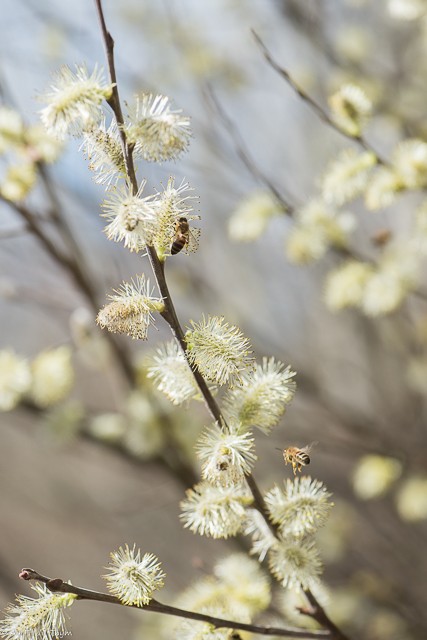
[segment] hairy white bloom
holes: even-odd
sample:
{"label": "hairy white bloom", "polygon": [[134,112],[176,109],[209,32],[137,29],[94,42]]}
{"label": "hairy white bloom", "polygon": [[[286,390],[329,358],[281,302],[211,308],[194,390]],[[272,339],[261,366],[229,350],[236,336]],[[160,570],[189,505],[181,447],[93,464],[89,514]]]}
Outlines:
{"label": "hairy white bloom", "polygon": [[127,397],[126,408],[126,415],[128,428],[123,439],[123,446],[135,456],[143,460],[147,460],[159,455],[165,444],[165,432],[163,428],[157,412],[149,398],[144,394],[138,391],[134,391]]}
{"label": "hairy white bloom", "polygon": [[181,608],[199,611],[207,607],[222,605],[227,603],[232,594],[225,584],[212,575],[207,575],[193,583],[178,595],[174,605]]}
{"label": "hairy white bloom", "polygon": [[388,0],[388,9],[391,15],[395,18],[410,21],[425,16],[426,10],[426,5],[425,0]]}
{"label": "hairy white bloom", "polygon": [[[170,177],[166,187],[162,192],[158,192],[155,202],[156,210],[156,228],[153,237],[153,244],[160,259],[164,259],[164,257],[171,254],[171,249],[177,228],[177,224],[181,218],[185,218],[188,223],[195,220],[200,220],[200,216],[192,213],[193,209],[193,201],[198,199],[197,196],[191,195],[192,189],[187,182],[183,180],[180,185],[176,188],[174,177]],[[189,227],[188,241],[183,248],[183,252],[187,254],[196,251],[198,247],[200,234],[200,230],[191,226]]]}
{"label": "hairy white bloom", "polygon": [[146,553],[141,557],[141,551],[136,549],[136,544],[131,548],[126,544],[124,548],[120,547],[119,550],[110,554],[111,560],[108,569],[110,573],[104,576],[107,582],[109,591],[118,598],[125,605],[135,605],[139,607],[149,603],[153,596],[153,592],[163,587],[165,575],[161,569],[161,565],[156,555]]}
{"label": "hairy white bloom", "polygon": [[398,512],[402,519],[411,522],[415,522],[427,519],[427,475],[420,475],[418,476],[410,476],[404,481],[400,487],[396,497],[396,504]]}
{"label": "hairy white bloom", "polygon": [[80,135],[84,129],[91,126],[93,122],[98,122],[101,115],[101,103],[111,97],[113,85],[105,84],[103,71],[96,66],[90,76],[85,65],[77,65],[75,74],[68,66],[63,66],[56,75],[55,79],[48,92],[43,97],[43,101],[48,104],[41,112],[41,120],[49,132],[61,139],[65,138],[66,134],[71,132]]}
{"label": "hairy white bloom", "polygon": [[250,432],[241,433],[238,428],[231,426],[221,428],[218,424],[214,424],[201,435],[196,446],[197,457],[202,461],[202,477],[212,483],[224,486],[236,485],[242,482],[244,476],[249,474],[254,463],[257,458],[254,452],[254,440]]}
{"label": "hairy white bloom", "polygon": [[207,612],[216,609],[225,611],[216,615],[245,622],[250,622],[254,616],[264,610],[269,606],[271,599],[270,581],[256,560],[252,560],[245,553],[234,553],[217,562],[213,570],[214,575],[208,575],[194,583],[182,593],[174,604],[181,608]]}
{"label": "hairy white bloom", "polygon": [[390,246],[383,255],[378,266],[366,283],[362,303],[362,308],[366,315],[377,316],[389,313],[397,309],[402,303],[406,296],[414,287],[417,280],[419,268],[419,258],[416,242],[407,241],[399,246]]}
{"label": "hairy white bloom", "polygon": [[310,588],[313,583],[317,583],[322,569],[321,563],[318,552],[312,540],[308,539],[294,539],[290,538],[289,540],[281,540],[269,551],[269,566],[274,576],[281,582],[283,587],[297,590]]}
{"label": "hairy white bloom", "polygon": [[89,432],[92,436],[101,441],[111,443],[115,443],[120,441],[126,432],[126,421],[124,415],[117,413],[103,413],[105,414],[100,414],[91,419],[88,426]]}
{"label": "hairy white bloom", "polygon": [[378,271],[370,277],[365,288],[362,303],[362,308],[365,314],[373,317],[387,314],[396,310],[402,303],[408,291],[404,283],[401,279],[391,272],[383,271]]}
{"label": "hairy white bloom", "polygon": [[3,179],[0,186],[1,195],[8,200],[14,202],[18,202],[24,199],[35,186],[37,175],[35,165],[31,162],[24,161],[18,164],[9,166]]}
{"label": "hairy white bloom", "polygon": [[124,246],[133,251],[140,251],[145,249],[146,245],[151,244],[158,222],[157,212],[153,202],[154,196],[141,197],[145,184],[143,180],[136,195],[132,194],[126,186],[111,191],[109,197],[102,205],[104,213],[100,214],[110,222],[104,229],[108,239],[118,242],[124,241]]}
{"label": "hairy white bloom", "polygon": [[219,487],[211,485],[207,482],[203,482],[186,491],[186,500],[181,502],[182,514],[180,515],[185,527],[196,533],[214,538],[226,538],[237,535],[243,524],[245,516],[246,506],[252,502],[252,498],[244,486]]}
{"label": "hairy white bloom", "polygon": [[270,193],[263,191],[255,191],[239,203],[229,220],[228,227],[228,232],[229,236],[233,241],[240,242],[251,242],[260,237],[267,227],[268,223],[272,217],[281,213],[279,206]]}
{"label": "hairy white bloom", "polygon": [[246,614],[249,619],[269,606],[271,599],[270,581],[256,560],[252,560],[244,553],[235,553],[217,562],[214,568],[214,574],[219,580],[221,584],[227,587],[226,592],[234,608],[241,610],[242,608],[246,609]]}
{"label": "hairy white bloom", "polygon": [[159,347],[154,355],[149,358],[147,362],[147,377],[152,379],[157,389],[165,394],[173,404],[178,405],[200,394],[199,389],[195,381],[194,376],[180,347],[175,340],[164,344]]}
{"label": "hairy white bloom", "polygon": [[422,188],[427,186],[427,143],[419,139],[408,139],[399,143],[393,151],[392,160],[396,172],[402,183],[403,187],[410,189]]}
{"label": "hairy white bloom", "polygon": [[352,213],[337,211],[333,205],[327,203],[320,199],[314,199],[297,211],[295,218],[295,225],[287,239],[287,253],[290,260],[296,263],[305,263],[322,257],[326,252],[329,246],[345,246],[348,237],[355,227],[355,219]]}
{"label": "hairy white bloom", "polygon": [[363,90],[359,86],[352,84],[346,84],[341,86],[339,90],[329,98],[329,103],[334,118],[339,127],[352,136],[356,136],[360,135],[362,127],[366,122],[370,116],[372,111],[372,103]]}
{"label": "hairy white bloom", "polygon": [[40,407],[47,407],[55,404],[61,401],[69,394],[74,383],[74,372],[71,359],[72,354],[70,348],[66,346],[61,347],[42,352],[35,358],[31,365],[32,373],[31,396],[36,405]]}
{"label": "hairy white bloom", "polygon": [[340,206],[347,202],[356,198],[362,194],[366,187],[371,169],[376,164],[377,160],[375,154],[368,152],[359,153],[353,149],[346,149],[329,165],[321,181],[322,195],[325,201]]}
{"label": "hairy white bloom", "polygon": [[331,205],[319,199],[314,199],[297,212],[297,223],[304,227],[317,229],[323,233],[327,241],[332,245],[341,246],[345,244],[348,236],[355,227],[356,223],[354,215],[346,211],[338,211]]}
{"label": "hairy white bloom", "polygon": [[[208,622],[202,622],[191,620],[181,619],[174,631],[173,637],[182,640],[232,640],[235,630],[224,628],[218,628]],[[250,620],[242,620],[238,611],[234,611],[234,608],[228,602],[223,605],[218,604],[202,607],[199,612],[211,616],[229,620],[248,622]]]}
{"label": "hairy white bloom", "polygon": [[50,592],[45,585],[40,583],[36,583],[29,586],[37,593],[38,598],[31,598],[21,595],[16,596],[16,604],[10,604],[5,611],[6,616],[0,621],[0,636],[6,640],[49,640],[56,638],[64,637],[67,633],[65,616],[63,609],[72,605],[77,596],[73,594]]}
{"label": "hairy white bloom", "polygon": [[83,141],[81,147],[89,162],[89,167],[95,174],[95,182],[109,187],[113,184],[116,184],[118,180],[126,175],[126,171],[117,122],[113,119],[108,128],[106,127],[105,118],[102,123],[89,128],[83,132]]}
{"label": "hairy white bloom", "polygon": [[17,356],[12,350],[2,350],[0,353],[0,411],[8,411],[16,407],[21,397],[29,388],[31,384],[31,377],[30,368],[26,360]]}
{"label": "hairy white bloom", "polygon": [[286,243],[285,248],[288,259],[295,264],[306,264],[319,259],[324,256],[328,249],[329,244],[322,229],[304,226],[294,225],[286,239]]}
{"label": "hairy white bloom", "polygon": [[188,148],[191,135],[190,121],[189,117],[183,115],[181,110],[172,109],[169,98],[161,95],[144,94],[136,97],[135,102],[129,109],[129,122],[126,128],[126,135],[130,143],[135,145],[135,151],[147,161],[160,162],[175,159]]}
{"label": "hairy white bloom", "polygon": [[374,172],[370,175],[369,181],[365,191],[365,205],[370,210],[375,210],[387,207],[393,202],[397,194],[402,188],[402,183],[400,178],[395,171],[387,167],[380,166],[376,168]]}
{"label": "hairy white bloom", "polygon": [[231,385],[235,380],[241,381],[241,373],[251,362],[251,350],[249,341],[237,327],[226,322],[223,317],[203,317],[198,325],[191,320],[192,328],[187,331],[185,337],[187,344],[187,353],[189,360],[197,366],[202,374],[209,380],[221,385],[228,383]]}
{"label": "hairy white bloom", "polygon": [[114,295],[108,295],[111,302],[103,307],[99,312],[97,318],[97,322],[101,328],[105,328],[114,333],[121,333],[126,334],[135,339],[146,340],[149,323],[153,321],[152,311],[160,312],[164,309],[164,305],[161,299],[152,297],[149,280],[145,281],[145,275],[137,276],[136,280],[129,283],[124,282],[120,288],[114,291]]}
{"label": "hairy white bloom", "polygon": [[24,137],[24,126],[21,115],[13,109],[4,106],[0,106],[0,154],[4,153],[7,149],[16,145],[21,145]]}
{"label": "hairy white bloom", "polygon": [[326,282],[325,297],[325,301],[328,307],[334,311],[349,307],[359,306],[362,302],[366,285],[374,271],[373,267],[369,264],[353,260],[331,271],[328,275]]}
{"label": "hairy white bloom", "polygon": [[245,428],[253,426],[268,434],[277,423],[294,396],[296,384],[293,379],[296,374],[290,367],[272,358],[263,357],[262,364],[256,364],[254,372],[243,372],[241,385],[227,392],[224,401],[224,408],[227,416]]}
{"label": "hairy white bloom", "polygon": [[400,476],[402,472],[402,465],[398,460],[389,457],[374,455],[366,455],[359,459],[353,473],[352,481],[354,493],[363,500],[367,500],[375,498],[385,494],[392,485]]}
{"label": "hairy white bloom", "polygon": [[[348,26],[344,25],[339,30],[334,39],[334,48],[339,56],[339,58],[351,63],[359,65],[365,61],[372,52],[374,41],[374,34],[366,30],[361,24],[349,23]],[[365,0],[353,0],[353,5],[362,5]]]}
{"label": "hairy white bloom", "polygon": [[298,537],[313,533],[326,522],[333,503],[329,502],[331,495],[320,481],[311,479],[309,475],[291,480],[286,480],[284,489],[276,486],[266,494],[265,501],[273,523],[278,524],[283,537],[291,536]]}
{"label": "hairy white bloom", "polygon": [[42,161],[49,164],[55,162],[59,156],[63,148],[63,143],[59,140],[50,134],[42,124],[35,124],[26,128],[25,133],[26,154],[34,162]]}
{"label": "hairy white bloom", "polygon": [[243,531],[245,535],[252,535],[252,548],[250,553],[259,557],[259,561],[262,562],[266,556],[268,552],[277,542],[275,537],[261,513],[255,509],[247,509],[245,522]]}

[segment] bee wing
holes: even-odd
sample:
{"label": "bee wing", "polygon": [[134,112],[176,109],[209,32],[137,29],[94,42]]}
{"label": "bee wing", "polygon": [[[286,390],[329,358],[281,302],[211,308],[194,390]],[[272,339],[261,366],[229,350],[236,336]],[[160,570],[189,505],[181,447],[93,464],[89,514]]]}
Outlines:
{"label": "bee wing", "polygon": [[199,241],[201,230],[199,229],[190,227],[189,230],[188,242],[186,244],[184,248],[184,252],[188,254],[193,252],[197,250],[199,245]]}
{"label": "bee wing", "polygon": [[302,448],[302,451],[309,453],[312,449],[314,447],[317,445],[318,445],[318,441],[313,441],[315,442],[312,442],[308,445],[307,446]]}

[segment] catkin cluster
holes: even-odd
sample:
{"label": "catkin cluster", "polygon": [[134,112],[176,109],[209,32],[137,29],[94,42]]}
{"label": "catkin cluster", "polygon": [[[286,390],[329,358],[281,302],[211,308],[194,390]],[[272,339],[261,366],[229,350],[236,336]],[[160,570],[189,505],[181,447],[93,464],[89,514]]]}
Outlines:
{"label": "catkin cluster", "polygon": [[[321,564],[313,535],[326,519],[331,506],[330,495],[320,482],[307,477],[289,480],[264,494],[268,520],[255,503],[247,482],[257,458],[255,450],[255,429],[267,435],[278,425],[296,390],[294,370],[270,356],[256,363],[248,337],[222,316],[203,316],[197,321],[190,321],[182,343],[171,342],[157,348],[146,364],[147,377],[175,406],[199,399],[201,394],[194,373],[201,375],[210,387],[209,393],[217,393],[221,417],[206,427],[195,446],[202,480],[188,491],[182,503],[182,523],[193,532],[213,538],[227,538],[241,533],[252,537],[252,552],[262,561],[267,555],[269,568],[284,588],[318,588]],[[177,158],[188,146],[191,135],[189,118],[173,107],[168,97],[149,93],[136,96],[123,121],[107,121],[103,107],[117,97],[98,66],[90,74],[85,65],[61,68],[44,97],[46,105],[40,114],[49,136],[62,141],[68,134],[81,139],[81,148],[97,181],[108,191],[102,209],[107,237],[135,252],[152,251],[161,264],[181,249],[189,252],[197,248],[199,232],[191,224],[200,217],[193,210],[195,198],[187,182],[177,184],[173,176],[162,189],[146,194],[146,180],[141,180],[137,190],[127,174],[126,154],[132,154],[136,161],[160,162]],[[203,612],[249,621],[270,603],[269,581],[256,562],[240,556],[229,558],[216,566],[214,576],[194,586],[186,601]],[[7,409],[32,385],[33,400],[45,407],[67,391],[72,380],[67,352],[59,350],[54,354],[45,354],[34,361],[32,379],[27,364],[10,353],[2,353],[9,375],[6,384],[0,377],[0,400]],[[118,287],[96,317],[100,327],[144,341],[156,314],[165,314],[167,301],[154,291],[144,273]],[[124,605],[141,606],[148,604],[165,577],[157,557],[126,545],[113,553],[106,581],[110,590]],[[1,624],[0,631],[7,640],[27,640],[31,637],[30,628],[40,637],[64,632],[63,608],[70,605],[75,597],[53,594],[37,587],[38,600],[20,599]],[[299,231],[311,235],[317,258],[329,244],[343,245],[353,224],[352,216],[329,209],[326,200],[312,203],[299,213]],[[333,98],[340,123],[356,135],[369,109],[361,94],[354,89]],[[234,221],[234,235],[239,237],[239,219],[253,217],[252,230],[245,239],[255,236],[275,212],[270,200],[260,196],[256,204],[247,204]],[[178,637],[196,637],[184,624]],[[229,638],[229,630],[216,630],[215,638]],[[365,173],[373,162],[364,159],[361,164]],[[212,637],[208,627],[198,637]],[[308,251],[299,238],[300,253]],[[253,212],[262,209],[261,221]]]}

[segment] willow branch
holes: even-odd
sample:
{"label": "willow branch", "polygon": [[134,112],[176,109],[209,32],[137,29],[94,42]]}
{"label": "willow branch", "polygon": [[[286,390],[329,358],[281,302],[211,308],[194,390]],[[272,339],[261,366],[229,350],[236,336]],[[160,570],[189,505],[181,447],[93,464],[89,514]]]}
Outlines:
{"label": "willow branch", "polygon": [[[163,299],[165,308],[161,315],[167,323],[180,346],[188,362],[208,409],[216,422],[225,425],[226,421],[204,378],[200,372],[196,364],[189,362],[187,356],[187,347],[184,333],[178,318],[169,290],[164,271],[164,263],[160,261],[154,246],[147,246],[147,252],[158,289]],[[127,175],[133,194],[138,194],[138,185],[133,158],[133,149],[127,142],[124,130],[124,122],[117,83],[114,58],[114,41],[106,26],[101,0],[95,0],[107,57],[110,79],[115,84],[109,103],[116,119],[121,136],[122,149],[124,156]],[[251,490],[256,508],[266,517],[267,511],[261,492],[256,487],[255,481],[251,475],[248,483]]]}
{"label": "willow branch", "polygon": [[302,607],[298,608],[301,614],[305,615],[315,620],[319,624],[329,630],[331,637],[335,640],[348,640],[348,637],[330,620],[322,606],[320,605],[315,597],[310,590],[306,590],[305,594],[310,605],[310,608]]}
{"label": "willow branch", "polygon": [[[118,90],[114,58],[114,41],[106,26],[101,0],[95,0],[109,69],[110,79],[114,85],[112,95],[109,102],[115,116],[121,136],[121,141],[128,178],[134,195],[138,192],[138,186],[133,158],[133,149],[127,142],[124,127],[124,122]],[[154,247],[148,246],[147,251],[156,282],[165,304],[165,310],[162,314],[179,343],[187,358],[185,337],[177,316],[168,288],[164,272],[164,264],[160,260]],[[197,383],[213,418],[221,424],[225,423],[220,409],[196,365],[190,365]],[[329,619],[323,609],[317,602],[314,596],[309,592],[313,604],[313,618],[317,615],[322,617],[324,626],[331,631],[331,637],[335,640],[348,640]],[[269,527],[274,527],[270,521],[263,497],[252,474],[248,478],[248,485],[253,496],[255,505],[265,519]]]}
{"label": "willow branch", "polygon": [[216,628],[227,628],[241,630],[264,635],[272,635],[290,638],[313,639],[330,638],[329,632],[319,631],[308,631],[292,628],[279,628],[241,623],[178,608],[161,603],[154,599],[142,607],[135,605],[124,605],[116,596],[75,586],[64,582],[59,578],[51,578],[42,575],[30,568],[23,568],[18,576],[26,581],[35,580],[44,583],[50,591],[57,592],[75,594],[79,600],[97,601],[125,606],[129,606],[147,611],[208,623]]}
{"label": "willow branch", "polygon": [[294,212],[294,206],[289,203],[279,191],[265,173],[259,167],[252,158],[242,137],[237,129],[221,105],[211,87],[208,84],[207,89],[208,95],[215,108],[218,115],[234,144],[236,152],[238,156],[251,174],[263,184],[267,187],[267,188],[274,196],[283,209],[285,213],[291,216]]}
{"label": "willow branch", "polygon": [[94,307],[97,307],[96,290],[91,278],[88,276],[89,270],[84,252],[81,251],[81,247],[75,234],[72,226],[69,222],[67,217],[63,212],[60,201],[46,165],[42,162],[37,162],[38,171],[51,204],[50,216],[64,241],[70,247],[70,261],[72,261],[74,270],[80,272],[80,278],[86,282],[86,290],[92,301]]}
{"label": "willow branch", "polygon": [[[239,132],[211,89],[209,87],[209,95],[221,120],[234,143],[237,154],[253,177],[260,180],[267,188],[283,208],[284,213],[292,218],[297,207],[284,198],[272,182],[257,165],[245,144]],[[388,161],[378,156],[378,154],[362,136],[352,136],[339,127],[317,103],[297,85],[285,69],[281,68],[272,58],[259,36],[254,31],[254,36],[263,51],[268,62],[283,75],[301,98],[310,104],[316,111],[321,119],[344,136],[360,144],[364,149],[369,151],[375,155],[379,163],[385,165],[391,165]],[[331,247],[334,253],[346,259],[357,259],[375,265],[377,264],[375,259],[371,258],[353,247],[341,246],[343,247]],[[408,293],[423,302],[427,302],[427,292],[417,289]]]}
{"label": "willow branch", "polygon": [[[133,158],[133,147],[128,144],[124,130],[124,121],[118,89],[114,58],[114,41],[106,26],[101,0],[95,0],[105,48],[109,71],[110,79],[114,86],[109,103],[117,122],[120,133],[122,148],[128,178],[133,195],[138,193],[138,185]],[[179,321],[169,290],[164,271],[164,263],[160,261],[154,246],[147,246],[147,252],[157,285],[164,302],[165,308],[162,315],[181,347],[186,357],[186,343],[184,333]],[[190,365],[199,388],[207,406],[215,421],[221,423],[225,422],[218,405],[207,384],[196,365]]]}
{"label": "willow branch", "polygon": [[333,120],[322,106],[299,86],[286,69],[281,66],[274,58],[262,40],[254,30],[251,30],[254,38],[262,52],[264,57],[268,63],[287,83],[302,100],[311,107],[311,108],[324,123],[346,138],[356,143],[365,150],[375,155],[379,164],[385,165],[389,164],[373,147],[361,134],[353,135],[342,128]]}
{"label": "willow branch", "polygon": [[[57,244],[45,233],[39,224],[38,217],[33,214],[25,205],[8,200],[0,195],[0,201],[2,201],[12,208],[25,222],[28,229],[34,235],[45,250],[64,270],[84,296],[93,310],[97,313],[99,309],[96,299],[95,291],[91,283],[87,278],[75,259],[66,255],[59,249]],[[109,341],[126,377],[129,382],[133,383],[134,379],[134,373],[130,363],[116,341],[109,336]]]}

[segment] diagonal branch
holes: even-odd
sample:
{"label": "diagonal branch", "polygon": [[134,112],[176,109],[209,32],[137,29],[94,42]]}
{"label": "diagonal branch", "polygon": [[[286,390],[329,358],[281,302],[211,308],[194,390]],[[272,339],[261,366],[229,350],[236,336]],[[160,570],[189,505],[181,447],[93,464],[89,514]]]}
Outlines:
{"label": "diagonal branch", "polygon": [[341,128],[320,104],[300,87],[285,68],[282,67],[274,58],[262,40],[254,30],[251,31],[268,64],[278,73],[306,104],[308,104],[311,108],[323,122],[343,136],[357,144],[367,151],[375,155],[379,164],[387,165],[389,164],[372,146],[361,134],[355,135],[348,133],[345,129]]}
{"label": "diagonal branch", "polygon": [[[114,86],[109,103],[117,122],[119,128],[127,175],[133,195],[138,193],[138,185],[133,158],[133,151],[132,146],[128,144],[124,129],[124,121],[118,89],[114,58],[114,41],[106,26],[101,0],[95,0],[106,52],[110,78]],[[179,322],[165,276],[164,265],[160,260],[154,247],[148,245],[147,252],[157,285],[165,305],[162,315],[186,355],[186,344],[184,332]],[[218,405],[215,399],[210,391],[206,382],[196,366],[190,364],[193,373],[207,406],[215,421],[225,423]]]}
{"label": "diagonal branch", "polygon": [[[114,113],[119,129],[127,173],[133,194],[138,193],[138,186],[133,158],[133,149],[127,142],[124,127],[124,120],[118,90],[114,58],[114,41],[106,26],[101,0],[95,0],[106,53],[111,81],[114,85],[112,96],[109,103]],[[160,260],[154,247],[148,246],[147,251],[158,288],[164,300],[165,310],[162,314],[168,324],[186,356],[186,343],[184,334],[176,313],[169,291],[164,271],[164,264]],[[219,424],[226,424],[220,409],[207,384],[196,365],[190,364],[196,381],[212,415]],[[313,609],[312,618],[322,620],[323,625],[330,631],[334,640],[347,640],[343,633],[337,628],[317,601],[314,595],[308,592]],[[273,527],[270,521],[263,497],[252,475],[248,479],[248,484],[254,499],[254,503],[256,507],[264,517],[269,527]]]}
{"label": "diagonal branch", "polygon": [[251,156],[241,135],[223,108],[210,85],[207,85],[207,93],[227,131],[234,143],[236,152],[238,156],[251,174],[267,187],[268,190],[272,193],[287,215],[292,216],[294,212],[294,206],[289,203],[279,191],[268,177],[257,165]]}
{"label": "diagonal branch", "polygon": [[[65,254],[58,248],[58,244],[52,240],[43,230],[39,224],[40,216],[35,216],[24,204],[11,201],[0,195],[0,200],[10,206],[25,222],[27,228],[37,239],[46,251],[64,270],[74,282],[79,290],[84,296],[93,310],[97,313],[98,307],[95,291],[91,282],[80,267],[78,261],[71,257]],[[134,380],[134,373],[131,365],[128,359],[116,340],[109,337],[108,339],[126,378],[132,384]]]}
{"label": "diagonal branch", "polygon": [[281,628],[241,623],[204,614],[185,610],[161,603],[154,599],[142,607],[135,605],[124,605],[116,596],[75,586],[64,582],[59,578],[51,578],[42,575],[30,568],[23,568],[18,576],[26,581],[33,580],[45,583],[47,588],[53,592],[70,593],[76,595],[78,599],[83,600],[97,601],[126,606],[163,614],[207,623],[216,628],[227,628],[251,632],[269,636],[278,636],[290,638],[311,639],[318,640],[322,638],[330,638],[329,632],[321,631],[309,631],[293,628]]}

